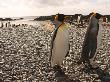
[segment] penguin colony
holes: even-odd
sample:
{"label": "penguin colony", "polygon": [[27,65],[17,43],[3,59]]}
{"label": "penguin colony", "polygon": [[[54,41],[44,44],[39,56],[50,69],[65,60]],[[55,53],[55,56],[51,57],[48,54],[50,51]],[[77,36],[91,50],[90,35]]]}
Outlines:
{"label": "penguin colony", "polygon": [[[51,68],[48,59],[49,61],[50,47],[50,43],[52,34],[53,33],[49,31],[42,28],[44,22],[38,22],[37,20],[36,25],[28,25],[27,27],[19,26],[16,28],[11,26],[7,27],[3,26],[5,27],[0,28],[0,71],[0,82],[18,82],[22,81],[27,82],[55,82],[54,75]],[[98,77],[97,75],[90,75],[83,72],[81,67],[83,67],[84,66],[79,66],[75,63],[77,62],[80,56],[82,47],[81,46],[83,42],[86,30],[86,28],[75,28],[77,27],[73,24],[74,25],[70,25],[69,35],[70,41],[70,51],[69,55],[63,62],[63,66],[66,70],[66,72],[70,78],[74,79],[78,79],[82,82],[84,81],[87,82],[93,82],[93,80],[98,80],[98,82],[101,82],[100,79],[94,79]],[[110,72],[109,61],[110,63],[110,27],[104,27],[103,31],[102,32],[102,43],[98,51],[97,56],[96,56],[94,65],[98,65],[101,69],[105,70],[108,72]],[[88,23],[86,23],[86,26],[88,26]]]}

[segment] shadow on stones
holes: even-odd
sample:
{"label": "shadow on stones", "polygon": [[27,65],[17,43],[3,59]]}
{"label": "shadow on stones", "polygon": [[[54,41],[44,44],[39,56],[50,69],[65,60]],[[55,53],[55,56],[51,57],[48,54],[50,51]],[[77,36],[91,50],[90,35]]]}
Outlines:
{"label": "shadow on stones", "polygon": [[[101,69],[100,67],[94,68],[88,67],[90,66],[85,66],[84,71],[86,73],[91,74],[89,73],[93,74],[97,74],[98,76],[99,77],[94,80],[99,79],[102,81],[100,82],[110,82],[110,74],[106,72],[106,71]],[[92,82],[97,82],[95,81],[94,81]]]}

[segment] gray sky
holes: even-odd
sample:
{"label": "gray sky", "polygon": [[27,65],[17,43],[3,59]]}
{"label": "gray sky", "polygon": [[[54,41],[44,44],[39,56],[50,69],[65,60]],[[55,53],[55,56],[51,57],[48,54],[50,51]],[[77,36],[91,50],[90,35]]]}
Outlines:
{"label": "gray sky", "polygon": [[59,12],[59,13],[70,14],[80,13],[84,14],[88,14],[93,11],[98,12],[102,14],[110,14],[110,0],[0,0],[0,17],[4,17],[11,16],[11,17],[16,16],[14,17],[19,16],[33,16],[48,15],[55,14]]}

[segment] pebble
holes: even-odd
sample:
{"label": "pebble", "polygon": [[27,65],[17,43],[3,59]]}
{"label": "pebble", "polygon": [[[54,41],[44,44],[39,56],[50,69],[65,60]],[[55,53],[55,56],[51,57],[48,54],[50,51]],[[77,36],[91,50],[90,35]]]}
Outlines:
{"label": "pebble", "polygon": [[[0,28],[0,52],[2,52],[0,58],[1,59],[5,60],[3,61],[0,60],[0,73],[4,74],[3,75],[0,79],[3,79],[4,81],[5,82],[22,82],[20,81],[27,82],[55,82],[54,75],[50,66],[49,58],[50,56],[50,45],[52,33],[48,30],[44,29],[43,24],[45,22],[40,21],[40,23],[38,20],[38,23],[36,22],[37,25],[27,25],[27,27],[19,26],[15,27],[11,27],[11,26],[6,28],[4,27]],[[92,82],[94,78],[92,75],[87,75],[82,71],[81,70],[82,68],[75,63],[79,59],[81,52],[82,45],[84,38],[86,30],[86,28],[76,28],[75,24],[68,27],[70,27],[70,44],[71,42],[70,49],[71,49],[68,57],[66,58],[65,59],[63,63],[63,68],[65,68],[66,74],[70,75],[68,76],[74,79],[76,78],[80,80],[82,82]],[[104,59],[108,59],[110,62],[110,59],[107,57],[110,57],[110,52],[106,52],[110,49],[109,46],[109,42],[110,30],[108,29],[109,30],[105,29],[107,30],[103,30],[103,35],[102,39],[103,39],[101,46],[98,51],[98,53],[96,57],[94,62],[104,69],[106,68],[109,69],[109,61],[107,64],[107,62],[105,63]],[[87,23],[86,27],[88,25]],[[105,67],[102,66],[107,66]]]}

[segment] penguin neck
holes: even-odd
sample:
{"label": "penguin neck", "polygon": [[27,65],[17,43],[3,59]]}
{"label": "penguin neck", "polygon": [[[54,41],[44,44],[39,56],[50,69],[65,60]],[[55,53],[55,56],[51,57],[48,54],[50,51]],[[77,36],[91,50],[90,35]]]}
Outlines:
{"label": "penguin neck", "polygon": [[62,21],[59,25],[59,27],[61,27],[65,25],[64,21],[63,23]]}
{"label": "penguin neck", "polygon": [[60,26],[64,25],[64,22],[60,22],[58,21],[55,26],[56,26],[56,28],[60,27]]}
{"label": "penguin neck", "polygon": [[66,23],[63,23],[58,27],[59,31],[62,31],[68,28],[66,26],[65,24]]}
{"label": "penguin neck", "polygon": [[91,18],[91,23],[95,26],[98,24],[99,20],[94,17]]}

